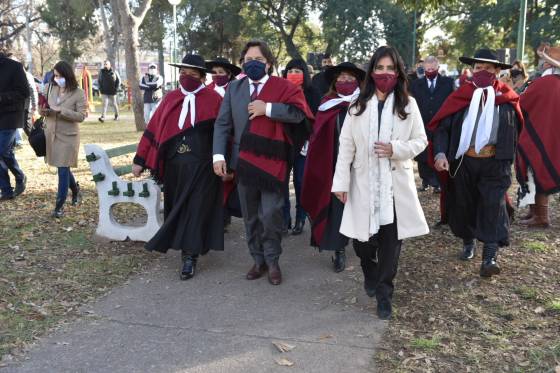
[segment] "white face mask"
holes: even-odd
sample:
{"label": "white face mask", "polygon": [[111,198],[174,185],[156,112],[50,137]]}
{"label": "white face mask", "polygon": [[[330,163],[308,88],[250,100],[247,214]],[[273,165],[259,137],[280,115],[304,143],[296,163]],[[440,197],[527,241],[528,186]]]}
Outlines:
{"label": "white face mask", "polygon": [[157,71],[155,68],[151,68],[148,70],[148,74],[151,75],[155,75]]}
{"label": "white face mask", "polygon": [[64,88],[66,84],[66,81],[64,77],[56,78],[55,76],[54,80],[59,87]]}

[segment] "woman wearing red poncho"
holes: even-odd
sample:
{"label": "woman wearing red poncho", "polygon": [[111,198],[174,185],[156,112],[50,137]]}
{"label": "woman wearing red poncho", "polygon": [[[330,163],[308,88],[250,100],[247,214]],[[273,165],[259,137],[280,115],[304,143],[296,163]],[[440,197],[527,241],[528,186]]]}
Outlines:
{"label": "woman wearing red poncho", "polygon": [[360,91],[359,87],[365,76],[365,72],[349,62],[344,62],[339,65],[327,68],[325,72],[325,78],[329,85],[329,90],[322,100],[318,110],[307,154],[307,160],[304,175],[301,200],[303,208],[307,211],[310,217],[312,226],[311,245],[318,247],[320,251],[324,250],[335,251],[333,262],[335,272],[340,272],[344,270],[346,261],[345,248],[350,239],[339,232],[344,206],[331,192],[332,181],[338,153],[339,137],[350,102],[356,98]]}
{"label": "woman wearing red poncho", "polygon": [[172,65],[180,68],[180,87],[166,95],[151,119],[140,141],[134,161],[133,172],[136,177],[145,169],[149,169],[154,177],[164,185],[164,223],[158,232],[146,245],[147,250],[165,252],[169,249],[182,250],[181,280],[185,280],[194,276],[198,256],[206,254],[210,249],[223,250],[224,243],[223,234],[222,181],[212,172],[212,143],[214,122],[217,116],[221,102],[220,95],[204,85],[206,70],[204,59],[197,55],[188,55],[183,58],[182,63]]}

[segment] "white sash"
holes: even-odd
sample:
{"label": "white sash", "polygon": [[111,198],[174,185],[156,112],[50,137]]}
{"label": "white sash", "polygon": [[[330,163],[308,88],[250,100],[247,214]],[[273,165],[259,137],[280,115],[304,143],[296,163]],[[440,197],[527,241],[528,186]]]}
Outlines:
{"label": "white sash", "polygon": [[351,102],[357,98],[360,92],[360,88],[356,88],[356,89],[351,95],[347,96],[343,96],[339,94],[337,95],[340,97],[329,100],[325,102],[319,106],[318,111],[326,111],[334,107],[342,102],[346,102],[350,103]]}
{"label": "white sash", "polygon": [[195,101],[196,97],[195,94],[205,87],[202,83],[195,91],[191,92],[187,91],[181,86],[179,87],[181,91],[185,96],[183,102],[178,124],[179,128],[183,129],[186,118],[190,110],[190,114],[191,124],[194,128],[195,123],[196,109]]}

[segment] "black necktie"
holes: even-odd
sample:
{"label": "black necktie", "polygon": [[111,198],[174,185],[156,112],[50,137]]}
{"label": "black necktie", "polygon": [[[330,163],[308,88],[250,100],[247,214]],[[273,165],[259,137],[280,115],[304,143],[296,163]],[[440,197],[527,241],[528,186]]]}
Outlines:
{"label": "black necktie", "polygon": [[431,94],[432,93],[433,94],[435,90],[435,83],[433,79],[430,80],[430,84],[429,89]]}

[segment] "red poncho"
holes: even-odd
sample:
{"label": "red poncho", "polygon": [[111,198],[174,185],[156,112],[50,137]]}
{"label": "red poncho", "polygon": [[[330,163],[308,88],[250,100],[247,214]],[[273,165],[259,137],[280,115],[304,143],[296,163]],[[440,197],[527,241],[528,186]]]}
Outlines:
{"label": "red poncho", "polygon": [[[190,118],[190,114],[186,116],[185,124],[182,129],[179,128],[178,123],[183,103],[184,96],[180,90],[174,90],[165,95],[161,103],[148,124],[139,143],[136,155],[134,159],[135,163],[151,170],[154,177],[159,181],[163,181],[165,166],[165,157],[164,155],[168,141],[179,135],[189,131],[193,126]],[[214,121],[218,114],[222,99],[218,93],[206,87],[196,93],[195,107],[196,105],[195,118],[195,126],[208,121]]]}
{"label": "red poncho", "polygon": [[560,191],[560,126],[558,122],[560,117],[560,75],[550,75],[535,80],[521,96],[520,101],[521,107],[526,116],[525,126],[519,137],[518,152],[516,160],[516,169],[519,182],[524,185],[528,179],[527,172],[529,166],[533,171],[537,190],[542,193],[549,194]]}
{"label": "red poncho", "polygon": [[[251,120],[241,138],[239,158],[237,172],[240,182],[249,185],[254,185],[264,190],[281,191],[288,178],[288,162],[292,148],[293,141],[288,134],[284,123],[273,120],[263,115]],[[278,77],[271,76],[256,99],[272,103],[281,103],[293,106],[302,111],[308,120],[314,120],[313,114],[308,106],[302,89],[286,80]],[[294,124],[297,126],[302,124]]]}
{"label": "red poncho", "polygon": [[[315,245],[320,246],[327,225],[328,211],[331,200],[331,190],[334,173],[335,138],[337,118],[341,110],[347,110],[349,103],[343,102],[326,111],[320,111],[317,113],[313,128],[313,133],[310,139],[307,155],[300,200],[303,208],[310,216],[312,224],[312,241]],[[325,96],[320,104],[338,97],[333,97]]]}

